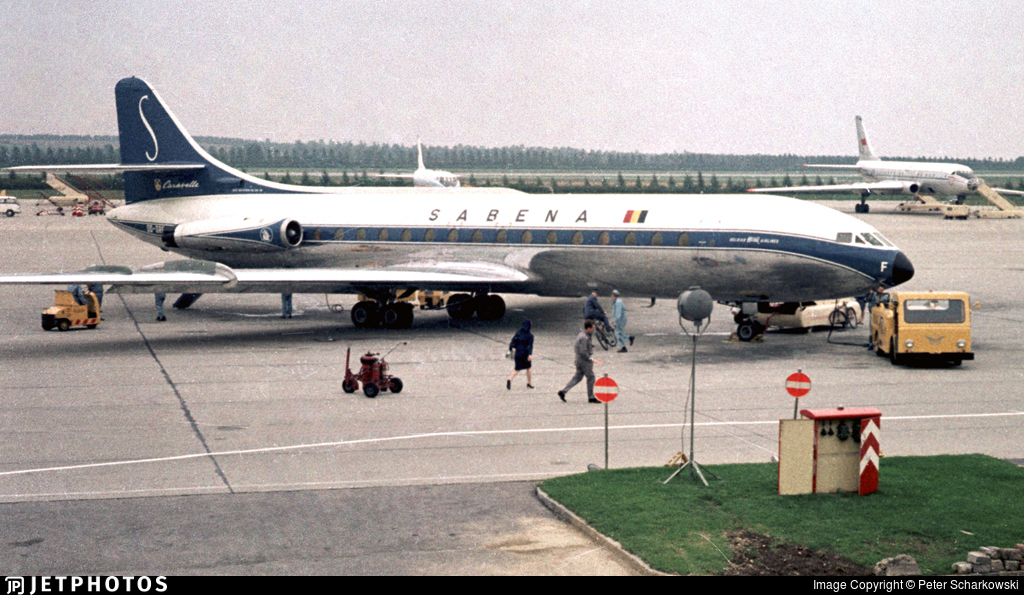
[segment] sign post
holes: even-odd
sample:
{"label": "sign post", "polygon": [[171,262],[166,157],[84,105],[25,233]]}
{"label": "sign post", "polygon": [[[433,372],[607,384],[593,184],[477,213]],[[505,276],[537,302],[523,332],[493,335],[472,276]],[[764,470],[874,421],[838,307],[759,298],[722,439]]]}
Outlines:
{"label": "sign post", "polygon": [[605,416],[605,469],[609,469],[609,425],[608,404],[618,396],[618,386],[616,382],[605,374],[602,378],[596,380],[594,387],[594,396],[604,404]]}
{"label": "sign post", "polygon": [[794,399],[794,410],[793,419],[797,419],[798,407],[798,399],[803,396],[809,393],[811,386],[811,379],[799,370],[787,377],[786,384],[786,390]]}

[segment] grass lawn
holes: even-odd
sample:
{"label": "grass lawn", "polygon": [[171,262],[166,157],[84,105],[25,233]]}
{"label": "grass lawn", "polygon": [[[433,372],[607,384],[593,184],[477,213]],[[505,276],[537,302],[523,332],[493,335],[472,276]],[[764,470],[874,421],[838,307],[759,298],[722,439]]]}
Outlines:
{"label": "grass lawn", "polygon": [[882,559],[905,553],[914,557],[925,574],[948,574],[953,562],[965,560],[967,553],[983,546],[1011,547],[1024,541],[1024,468],[983,455],[889,457],[881,460],[879,491],[872,495],[840,494],[777,496],[777,464],[753,464],[706,466],[720,481],[709,480],[709,487],[691,479],[686,470],[666,485],[662,483],[673,471],[670,467],[605,470],[547,480],[540,485],[542,490],[659,571],[682,574],[716,574],[725,570],[732,555],[726,533],[747,530],[817,550],[832,552],[869,567]]}

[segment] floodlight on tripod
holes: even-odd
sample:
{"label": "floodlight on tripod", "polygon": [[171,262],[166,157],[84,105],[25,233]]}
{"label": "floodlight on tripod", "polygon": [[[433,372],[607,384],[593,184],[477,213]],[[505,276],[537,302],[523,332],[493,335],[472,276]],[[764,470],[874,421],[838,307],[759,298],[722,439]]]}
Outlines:
{"label": "floodlight on tripod", "polygon": [[[679,295],[677,306],[680,318],[679,324],[686,334],[692,337],[693,345],[689,394],[690,416],[690,439],[689,460],[662,483],[666,484],[684,469],[689,466],[692,480],[698,478],[707,486],[707,481],[695,459],[694,448],[695,385],[696,354],[697,340],[706,330],[710,322],[710,316],[713,309],[713,300],[709,293],[697,287],[692,287]],[[694,326],[694,332],[690,333],[684,324],[684,320],[692,322]],[[685,430],[685,406],[684,416],[683,433]],[[685,451],[685,435],[682,439]]]}

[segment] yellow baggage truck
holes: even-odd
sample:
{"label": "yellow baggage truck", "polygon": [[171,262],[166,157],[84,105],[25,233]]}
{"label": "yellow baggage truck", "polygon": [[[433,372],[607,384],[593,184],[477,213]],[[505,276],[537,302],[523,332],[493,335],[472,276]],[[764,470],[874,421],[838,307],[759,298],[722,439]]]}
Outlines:
{"label": "yellow baggage truck", "polygon": [[971,306],[968,294],[961,292],[897,292],[885,295],[882,301],[871,309],[871,342],[878,356],[888,356],[893,364],[902,364],[914,361],[927,362],[949,362],[959,366],[964,360],[973,360],[971,337]]}
{"label": "yellow baggage truck", "polygon": [[41,316],[41,323],[43,330],[50,330],[56,328],[61,331],[65,331],[74,326],[85,326],[90,329],[96,328],[101,320],[100,308],[97,296],[91,292],[83,292],[85,304],[78,304],[71,291],[57,290],[55,294],[55,304],[43,312]]}

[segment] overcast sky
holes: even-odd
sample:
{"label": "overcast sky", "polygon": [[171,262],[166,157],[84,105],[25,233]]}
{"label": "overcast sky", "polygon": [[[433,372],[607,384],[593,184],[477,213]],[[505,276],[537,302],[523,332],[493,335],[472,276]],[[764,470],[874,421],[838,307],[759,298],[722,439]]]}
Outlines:
{"label": "overcast sky", "polygon": [[362,1],[330,0],[187,2],[176,0],[3,0],[0,4],[0,133],[117,134],[112,89],[119,78],[136,74],[153,85],[191,134],[280,141],[347,140],[412,145],[420,135],[426,145],[534,146],[651,152],[702,152],[743,154],[856,155],[854,115],[862,114],[872,144],[879,156],[1015,158],[1024,154],[1024,9],[1019,0],[915,2],[885,1],[601,0]]}

